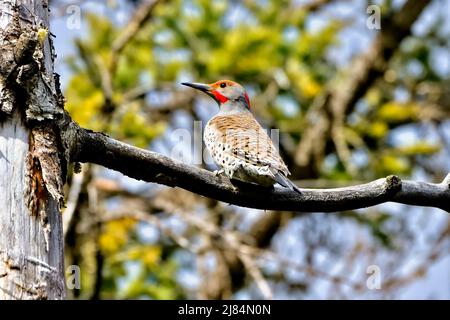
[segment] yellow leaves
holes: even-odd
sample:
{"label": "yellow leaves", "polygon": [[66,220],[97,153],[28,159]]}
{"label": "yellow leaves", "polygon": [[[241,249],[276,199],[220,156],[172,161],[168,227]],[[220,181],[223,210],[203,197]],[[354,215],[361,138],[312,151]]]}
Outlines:
{"label": "yellow leaves", "polygon": [[375,121],[368,126],[367,130],[367,134],[372,137],[375,138],[381,138],[385,136],[388,133],[389,129],[388,124],[387,126],[386,122],[380,121]]}
{"label": "yellow leaves", "polygon": [[102,93],[100,90],[96,90],[89,96],[82,100],[77,101],[76,99],[72,100],[68,100],[66,108],[71,114],[73,119],[81,125],[81,126],[90,128],[94,130],[98,129],[97,126],[98,123],[95,119],[95,115],[99,113],[100,109],[104,102],[104,98]]}
{"label": "yellow leaves", "polygon": [[365,98],[368,104],[372,106],[376,106],[379,105],[382,98],[382,95],[379,89],[375,87],[369,89],[365,96]]}
{"label": "yellow leaves", "polygon": [[101,235],[99,239],[100,246],[104,252],[114,252],[118,250],[122,246],[125,241],[126,240],[119,236],[112,233],[106,233]]}
{"label": "yellow leaves", "polygon": [[336,37],[339,31],[344,25],[343,23],[337,20],[332,20],[327,26],[316,32],[305,32],[301,34],[296,45],[296,50],[299,55],[304,56],[322,56],[325,51],[329,46],[330,44],[334,44],[336,41]]}
{"label": "yellow leaves", "polygon": [[396,150],[397,153],[405,156],[420,155],[429,155],[433,154],[437,152],[441,149],[441,146],[424,142],[418,142],[411,145],[398,148]]}
{"label": "yellow leaves", "polygon": [[88,13],[85,16],[89,26],[89,32],[90,36],[88,42],[85,44],[88,45],[90,49],[98,53],[101,49],[110,48],[115,35],[114,33],[114,29],[110,20],[106,18],[94,14]]}
{"label": "yellow leaves", "polygon": [[104,104],[104,95],[100,88],[96,88],[87,78],[87,74],[81,73],[72,77],[65,94],[67,98],[66,108],[74,120],[78,122],[81,126],[94,130],[104,130],[107,124],[111,134],[118,138],[128,138],[132,139],[134,144],[140,147],[147,147],[150,141],[164,132],[166,126],[165,122],[160,122],[148,123],[145,116],[140,111],[141,106],[140,102],[128,103],[122,101],[123,96],[119,90],[115,91],[112,98],[114,104],[120,107],[120,113],[109,124],[105,123],[105,119],[101,114],[101,110]]}
{"label": "yellow leaves", "polygon": [[212,8],[213,12],[217,15],[221,15],[224,14],[228,6],[228,0],[219,0],[213,1],[207,0],[203,2],[208,2],[212,4]]}
{"label": "yellow leaves", "polygon": [[314,79],[309,69],[302,65],[296,60],[290,59],[287,64],[287,73],[293,85],[300,93],[304,97],[308,99],[316,96],[320,92],[322,88],[320,84]]}
{"label": "yellow leaves", "polygon": [[70,113],[72,118],[82,126],[95,130],[100,130],[101,128],[99,120],[97,116],[99,114],[100,110],[104,103],[104,97],[102,91],[94,86],[89,77],[86,73],[78,73],[72,77],[66,90],[65,95],[67,102],[65,106],[66,110]]}
{"label": "yellow leaves", "polygon": [[136,223],[133,219],[126,218],[124,219],[111,221],[105,224],[104,229],[102,233],[99,238],[99,244],[101,249],[106,253],[112,254],[119,250],[125,245],[129,238],[129,233]]}
{"label": "yellow leaves", "polygon": [[418,119],[420,108],[417,104],[413,103],[403,103],[392,101],[382,105],[378,111],[378,116],[382,119],[391,122],[400,122]]}
{"label": "yellow leaves", "polygon": [[384,171],[388,172],[389,173],[396,173],[396,174],[408,172],[410,168],[409,162],[405,159],[398,157],[397,157],[390,155],[385,155],[381,157],[381,163],[380,163]]}
{"label": "yellow leaves", "polygon": [[151,267],[155,266],[159,262],[161,255],[161,247],[157,246],[145,245],[141,245],[139,246],[135,246],[131,248],[127,251],[127,255],[129,260],[138,260],[143,262],[147,267]]}
{"label": "yellow leaves", "polygon": [[125,52],[126,56],[127,64],[126,62],[125,67],[134,69],[141,68],[149,67],[150,65],[154,63],[154,59],[153,55],[151,51],[152,48],[148,42],[146,43],[139,44],[132,47],[126,48]]}
{"label": "yellow leaves", "polygon": [[183,62],[179,60],[173,60],[175,61],[171,61],[165,65],[164,71],[162,75],[166,80],[171,81],[177,78],[177,76],[180,70],[182,70],[183,65],[184,67],[184,62]]}
{"label": "yellow leaves", "polygon": [[283,19],[291,24],[295,27],[301,27],[304,23],[304,22],[308,15],[308,11],[306,10],[302,10],[302,8],[300,8],[295,10],[283,11]]}
{"label": "yellow leaves", "polygon": [[145,118],[143,114],[139,112],[139,108],[138,104],[132,104],[127,107],[128,109],[117,126],[112,129],[116,136],[123,136],[127,138],[132,139],[134,144],[139,147],[146,147],[151,140],[163,133],[166,128],[166,122],[158,122],[148,123]]}
{"label": "yellow leaves", "polygon": [[162,261],[158,267],[152,269],[150,274],[144,264],[140,264],[135,276],[131,280],[124,289],[124,290],[121,296],[122,299],[134,299],[146,296],[156,300],[179,299],[180,297],[180,291],[176,279],[177,265],[171,260],[166,261]]}
{"label": "yellow leaves", "polygon": [[385,150],[381,157],[375,163],[376,168],[384,175],[393,173],[398,174],[408,174],[411,172],[413,164],[412,165],[411,159],[416,156],[425,156],[434,154],[440,150],[440,146],[435,144],[424,141],[420,141],[410,145],[402,146]]}
{"label": "yellow leaves", "polygon": [[306,73],[300,73],[297,79],[299,88],[302,93],[306,98],[310,98],[314,97],[320,92],[321,88],[321,86],[312,78],[310,74]]}
{"label": "yellow leaves", "polygon": [[177,294],[174,288],[170,287],[160,286],[153,286],[155,285],[149,286],[148,291],[148,292],[158,300],[173,300],[177,298]]}
{"label": "yellow leaves", "polygon": [[220,74],[227,73],[231,70],[245,74],[260,73],[266,69],[273,66],[277,57],[276,48],[279,43],[281,38],[279,33],[274,29],[263,26],[252,27],[241,25],[224,34],[223,43],[221,47],[209,52],[200,53],[200,59],[207,64],[208,70],[213,74]]}

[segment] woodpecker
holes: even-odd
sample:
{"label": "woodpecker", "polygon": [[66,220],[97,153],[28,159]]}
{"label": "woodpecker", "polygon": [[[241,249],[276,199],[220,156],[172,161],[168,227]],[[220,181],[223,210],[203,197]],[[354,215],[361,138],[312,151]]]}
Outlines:
{"label": "woodpecker", "polygon": [[193,83],[182,83],[182,84],[204,92],[215,100],[219,107],[219,112],[207,122],[204,132],[204,140],[208,150],[216,164],[221,168],[216,174],[224,173],[231,179],[254,183],[268,187],[277,183],[286,188],[300,193],[300,189],[287,178],[290,173],[266,132],[254,117],[250,109],[250,102],[249,97],[244,88],[239,84],[230,80],[221,80],[211,84]]}

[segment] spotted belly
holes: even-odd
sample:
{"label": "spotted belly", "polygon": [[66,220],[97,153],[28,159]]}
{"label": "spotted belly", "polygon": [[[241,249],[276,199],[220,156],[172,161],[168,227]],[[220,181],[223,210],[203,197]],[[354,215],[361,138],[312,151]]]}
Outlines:
{"label": "spotted belly", "polygon": [[[258,165],[246,160],[234,154],[233,143],[227,140],[225,136],[212,127],[208,123],[205,129],[204,135],[204,139],[207,148],[213,160],[224,172],[229,178],[246,182],[255,183],[264,186],[273,186],[276,182],[273,174],[270,170],[268,165]],[[239,139],[244,139],[248,135],[243,129],[239,134]]]}

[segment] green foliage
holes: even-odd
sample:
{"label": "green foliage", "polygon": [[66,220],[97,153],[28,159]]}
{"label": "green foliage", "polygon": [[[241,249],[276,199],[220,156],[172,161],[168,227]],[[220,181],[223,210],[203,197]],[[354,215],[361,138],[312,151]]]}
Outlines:
{"label": "green foliage", "polygon": [[158,268],[148,266],[145,262],[145,260],[139,263],[139,269],[137,275],[132,279],[122,295],[121,298],[130,299],[134,299],[148,297],[152,299],[163,300],[170,300],[184,298],[180,294],[180,290],[176,281],[175,274],[177,267],[176,263],[173,261],[164,262],[159,265]]}
{"label": "green foliage", "polygon": [[[130,219],[122,219],[109,222],[104,226],[104,230],[99,239],[99,246],[106,258],[104,272],[104,282],[101,293],[103,298],[113,298],[118,296],[123,299],[136,299],[141,298],[164,299],[175,299],[184,297],[176,281],[177,264],[171,258],[167,259],[163,254],[163,248],[158,245],[151,245],[143,243],[135,234],[136,221]],[[136,270],[130,274],[129,264],[134,264]],[[118,284],[125,280],[127,284],[123,288]]]}

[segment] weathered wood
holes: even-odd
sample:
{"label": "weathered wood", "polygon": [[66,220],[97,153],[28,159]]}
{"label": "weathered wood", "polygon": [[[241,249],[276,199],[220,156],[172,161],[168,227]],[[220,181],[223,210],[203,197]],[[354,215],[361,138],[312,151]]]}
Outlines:
{"label": "weathered wood", "polygon": [[58,103],[53,74],[53,60],[50,39],[37,37],[38,28],[44,33],[48,23],[48,1],[29,0],[23,1],[0,1],[1,56],[0,61],[0,299],[61,299],[65,298],[62,222],[60,211],[62,191],[62,167],[59,159],[58,138],[50,122],[42,122],[46,119],[51,119],[61,111]]}

